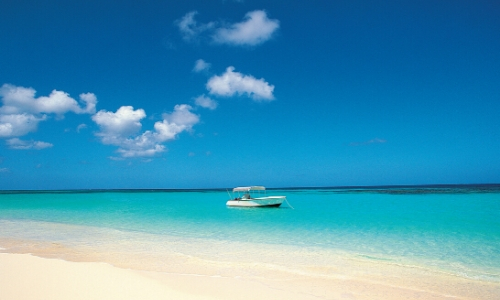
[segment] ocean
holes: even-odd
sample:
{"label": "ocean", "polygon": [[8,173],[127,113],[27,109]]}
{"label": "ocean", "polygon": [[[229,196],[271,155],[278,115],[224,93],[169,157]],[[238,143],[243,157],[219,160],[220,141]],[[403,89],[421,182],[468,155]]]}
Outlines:
{"label": "ocean", "polygon": [[[248,276],[259,276],[263,269],[313,276],[340,276],[367,273],[383,276],[383,268],[404,268],[499,284],[500,280],[500,185],[463,186],[370,187],[362,188],[296,188],[267,190],[267,195],[285,195],[293,208],[284,203],[280,208],[228,208],[225,204],[229,197],[226,190],[140,190],[6,191],[0,192],[0,252],[23,253],[81,261],[101,261],[128,268],[177,273],[200,272],[200,264],[204,274],[222,276],[228,275],[237,263]],[[378,266],[370,269],[367,265]]]}

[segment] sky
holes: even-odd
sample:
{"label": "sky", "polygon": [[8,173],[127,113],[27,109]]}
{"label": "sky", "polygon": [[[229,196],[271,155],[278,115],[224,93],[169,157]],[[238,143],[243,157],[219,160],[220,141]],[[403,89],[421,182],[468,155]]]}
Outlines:
{"label": "sky", "polygon": [[250,185],[264,185],[268,187],[300,187],[494,183],[500,183],[500,6],[498,0],[386,1],[350,0],[276,1],[187,0],[183,1],[3,0],[0,4],[0,190],[204,188],[222,188]]}

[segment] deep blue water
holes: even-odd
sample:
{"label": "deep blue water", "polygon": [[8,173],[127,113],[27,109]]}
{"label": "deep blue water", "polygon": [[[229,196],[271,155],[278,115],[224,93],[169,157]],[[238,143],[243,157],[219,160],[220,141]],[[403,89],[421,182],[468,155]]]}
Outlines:
{"label": "deep blue water", "polygon": [[[409,187],[321,189],[285,189],[268,191],[268,195],[286,195],[294,210],[285,204],[280,208],[226,208],[225,203],[229,197],[226,191],[216,190],[164,191],[116,191],[8,192],[0,193],[0,220],[39,221],[80,225],[173,236],[307,247],[315,247],[345,251],[355,255],[400,261],[408,260],[444,266],[448,265],[498,277],[500,269],[500,186],[485,186],[431,187]],[[0,238],[8,234],[0,230]]]}

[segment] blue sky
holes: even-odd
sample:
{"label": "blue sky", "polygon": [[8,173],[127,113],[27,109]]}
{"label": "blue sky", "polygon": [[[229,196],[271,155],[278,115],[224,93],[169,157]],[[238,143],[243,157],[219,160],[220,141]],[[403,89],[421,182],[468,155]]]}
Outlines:
{"label": "blue sky", "polygon": [[149,188],[210,188],[257,184],[271,187],[489,183],[500,183],[500,6],[497,1],[250,1],[213,0],[209,1],[21,1],[5,0],[0,6],[0,189]]}

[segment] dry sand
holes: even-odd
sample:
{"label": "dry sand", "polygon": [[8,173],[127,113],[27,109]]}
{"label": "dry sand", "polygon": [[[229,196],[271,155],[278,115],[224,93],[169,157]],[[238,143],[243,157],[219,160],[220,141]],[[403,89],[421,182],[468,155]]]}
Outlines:
{"label": "dry sand", "polygon": [[77,263],[54,259],[46,259],[24,254],[0,254],[0,300],[23,300],[94,299],[152,299],[211,299],[207,297],[195,296],[180,292],[131,270],[120,269],[104,263]]}
{"label": "dry sand", "polygon": [[232,278],[185,275],[137,271],[118,268],[104,263],[82,262],[70,262],[62,260],[36,257],[28,254],[14,254],[0,253],[0,300],[60,300],[97,299],[116,300],[137,299],[145,300],[166,299],[205,300],[216,299],[308,299],[294,293],[282,290],[277,290],[256,282],[247,282]]}

